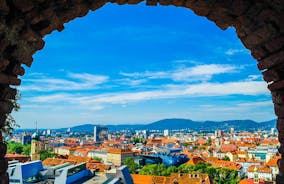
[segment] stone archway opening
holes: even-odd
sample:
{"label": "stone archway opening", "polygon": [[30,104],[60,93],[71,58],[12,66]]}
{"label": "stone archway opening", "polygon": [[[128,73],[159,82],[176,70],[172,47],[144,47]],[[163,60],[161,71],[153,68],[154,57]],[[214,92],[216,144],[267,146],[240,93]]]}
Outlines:
{"label": "stone archway opening", "polygon": [[[16,94],[16,90],[10,85],[20,85],[21,81],[18,77],[24,75],[25,71],[22,65],[31,66],[33,59],[33,54],[44,47],[44,42],[42,38],[54,30],[62,31],[65,23],[70,21],[77,17],[85,16],[91,10],[95,10],[101,7],[107,2],[116,3],[120,5],[127,4],[139,4],[142,0],[113,0],[109,1],[103,0],[96,1],[92,0],[71,0],[49,1],[41,0],[37,1],[23,0],[14,0],[10,1],[2,0],[0,3],[0,95],[0,125],[3,126],[8,114],[13,110],[13,104],[9,101],[15,98]],[[238,36],[246,48],[250,50],[252,55],[257,61],[257,66],[263,75],[263,79],[268,83],[268,88],[272,94],[275,113],[278,117],[277,126],[279,133],[279,141],[281,145],[279,151],[283,156],[284,152],[284,79],[284,47],[283,24],[281,19],[283,15],[284,4],[280,1],[272,1],[262,0],[257,2],[246,0],[218,1],[212,0],[207,1],[199,0],[149,0],[145,3],[150,6],[163,5],[173,5],[188,8],[194,11],[198,15],[203,16],[212,21],[221,29],[225,29],[231,26],[235,27]],[[3,160],[7,148],[5,144],[1,144],[0,157],[0,173],[1,183],[8,183],[8,177],[6,173],[7,165],[7,161]],[[284,180],[284,158],[283,157],[278,162],[280,172],[276,182],[280,183]],[[0,132],[0,141],[3,135]]]}

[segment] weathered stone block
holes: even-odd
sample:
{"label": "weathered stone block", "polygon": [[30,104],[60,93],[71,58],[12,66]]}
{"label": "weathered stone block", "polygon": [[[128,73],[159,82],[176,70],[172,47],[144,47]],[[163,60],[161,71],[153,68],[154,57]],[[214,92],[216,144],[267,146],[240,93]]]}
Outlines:
{"label": "weathered stone block", "polygon": [[157,6],[158,2],[157,0],[146,0],[146,5],[149,6]]}
{"label": "weathered stone block", "polygon": [[257,48],[252,48],[251,50],[251,54],[255,59],[260,60],[266,57],[267,57],[268,53],[268,52],[261,47],[255,47]]}
{"label": "weathered stone block", "polygon": [[278,131],[283,132],[284,134],[284,119],[278,118],[277,123],[277,127]]}
{"label": "weathered stone block", "polygon": [[2,100],[15,99],[16,93],[17,95],[17,90],[13,88],[6,86],[8,87],[4,87],[6,88],[0,90],[0,95],[1,93],[0,98]]}
{"label": "weathered stone block", "polygon": [[35,32],[30,28],[26,28],[23,32],[21,36],[23,39],[29,42],[35,42],[39,40],[40,39],[41,39],[40,35],[36,32]]}
{"label": "weathered stone block", "polygon": [[271,53],[272,53],[279,50],[280,49],[284,46],[284,35],[280,35],[280,36],[275,37],[267,42],[265,44],[265,48]]}
{"label": "weathered stone block", "polygon": [[5,74],[1,73],[0,74],[0,83],[14,85],[20,85],[21,81],[21,80],[14,76],[9,76]]}
{"label": "weathered stone block", "polygon": [[23,12],[25,12],[31,10],[34,6],[32,1],[30,0],[12,0],[14,5],[15,5],[16,8]]}
{"label": "weathered stone block", "polygon": [[280,172],[284,173],[284,158],[282,158],[278,160],[278,162],[279,172]]}
{"label": "weathered stone block", "polygon": [[177,6],[184,6],[185,2],[184,0],[172,0],[172,5]]}
{"label": "weathered stone block", "polygon": [[0,175],[1,175],[5,174],[8,167],[8,161],[4,159],[0,159]]}
{"label": "weathered stone block", "polygon": [[11,113],[13,108],[13,104],[11,102],[7,101],[0,101],[0,113]]}
{"label": "weathered stone block", "polygon": [[[100,0],[96,1],[93,1],[89,2],[89,8],[93,11],[100,8],[101,7],[105,5],[106,1],[107,0]],[[141,0],[128,0],[128,4],[138,4],[136,3],[141,2]]]}
{"label": "weathered stone block", "polygon": [[4,158],[5,155],[7,151],[7,145],[3,142],[0,141],[0,158]]}
{"label": "weathered stone block", "polygon": [[230,7],[231,7],[232,14],[234,14],[236,16],[240,16],[244,14],[250,7],[252,3],[253,2],[241,0],[235,0],[230,3],[232,3]]}
{"label": "weathered stone block", "polygon": [[262,70],[270,68],[278,64],[283,63],[284,63],[284,49],[282,49],[282,50],[276,53],[275,53],[264,59],[260,60],[257,66],[258,66],[259,70]]}
{"label": "weathered stone block", "polygon": [[160,5],[166,5],[164,6],[171,5],[172,1],[173,0],[160,0],[158,1]]}
{"label": "weathered stone block", "polygon": [[[2,113],[0,113],[0,128],[4,127],[7,116],[6,114]],[[0,136],[0,138],[3,138],[2,137],[2,133]],[[1,133],[1,130],[0,132]],[[1,139],[0,140],[1,142]]]}
{"label": "weathered stone block", "polygon": [[282,81],[274,82],[268,85],[268,89],[272,92],[278,90],[280,90],[284,88],[284,80]]}
{"label": "weathered stone block", "polygon": [[0,184],[9,184],[9,177],[8,173],[3,173],[5,174],[0,174],[0,179],[1,177]]}
{"label": "weathered stone block", "polygon": [[283,155],[284,153],[284,144],[282,142],[279,148],[278,147],[278,152]]}
{"label": "weathered stone block", "polygon": [[276,28],[270,24],[266,24],[262,26],[255,31],[249,34],[248,35],[244,40],[244,43],[249,47],[247,48],[252,48],[259,45],[260,44],[274,37],[277,32]]}
{"label": "weathered stone block", "polygon": [[1,53],[7,48],[9,44],[7,40],[3,39],[0,39],[0,53]]}
{"label": "weathered stone block", "polygon": [[[274,104],[274,106],[275,114],[280,118],[284,118],[284,104],[279,105],[281,104]],[[284,134],[283,137],[284,139]]]}
{"label": "weathered stone block", "polygon": [[4,71],[8,65],[9,65],[10,61],[6,59],[0,59],[0,71]]}
{"label": "weathered stone block", "polygon": [[6,2],[6,0],[0,0],[0,14],[5,15],[7,15],[8,14],[10,9]]}
{"label": "weathered stone block", "polygon": [[279,72],[274,68],[270,69],[269,69],[263,72],[262,71],[263,78],[266,82],[277,81],[281,80],[281,78]]}
{"label": "weathered stone block", "polygon": [[16,64],[13,68],[12,72],[14,75],[18,75],[23,76],[25,73],[25,69],[20,65],[22,64]]}
{"label": "weathered stone block", "polygon": [[279,104],[284,104],[284,90],[279,91],[281,90],[277,91],[273,91],[272,94],[272,99],[274,103]]}

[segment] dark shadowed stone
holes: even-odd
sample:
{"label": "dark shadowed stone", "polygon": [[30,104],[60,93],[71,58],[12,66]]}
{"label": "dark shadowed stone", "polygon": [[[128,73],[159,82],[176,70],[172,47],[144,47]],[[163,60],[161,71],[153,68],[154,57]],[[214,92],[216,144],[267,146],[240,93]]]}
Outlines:
{"label": "dark shadowed stone", "polygon": [[282,49],[282,50],[278,52],[273,54],[266,58],[259,61],[258,66],[259,70],[262,70],[270,68],[278,64],[283,63],[284,63],[284,49]]}
{"label": "dark shadowed stone", "polygon": [[23,12],[25,12],[32,9],[33,7],[34,6],[32,1],[30,0],[12,0],[14,5],[15,5],[16,8]]}
{"label": "dark shadowed stone", "polygon": [[284,118],[284,104],[280,105],[278,104],[274,104],[275,114],[280,118]]}
{"label": "dark shadowed stone", "polygon": [[272,99],[274,103],[279,104],[283,104],[284,102],[284,90],[279,91],[281,90],[277,91],[273,91],[272,94]]}

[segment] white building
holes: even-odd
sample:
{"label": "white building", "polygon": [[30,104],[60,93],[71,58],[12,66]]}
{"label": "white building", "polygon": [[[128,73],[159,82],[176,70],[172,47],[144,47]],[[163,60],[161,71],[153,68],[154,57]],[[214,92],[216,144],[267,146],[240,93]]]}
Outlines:
{"label": "white building", "polygon": [[97,157],[101,158],[104,163],[106,163],[107,159],[107,150],[93,150],[89,151],[87,156],[91,158]]}
{"label": "white building", "polygon": [[166,129],[164,131],[164,136],[167,137],[169,136],[169,131],[170,130]]}
{"label": "white building", "polygon": [[272,170],[267,166],[261,166],[253,165],[248,168],[248,178],[256,179],[254,178],[260,179],[264,179],[266,181],[272,181]]}

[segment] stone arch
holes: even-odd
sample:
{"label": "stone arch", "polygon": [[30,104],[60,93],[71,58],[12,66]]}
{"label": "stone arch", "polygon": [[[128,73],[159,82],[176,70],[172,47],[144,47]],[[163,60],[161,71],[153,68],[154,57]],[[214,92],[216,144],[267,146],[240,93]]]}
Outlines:
{"label": "stone arch", "polygon": [[[263,79],[268,83],[268,87],[272,94],[275,113],[278,117],[277,126],[279,133],[279,140],[281,145],[279,151],[283,156],[278,162],[280,173],[277,179],[279,183],[284,180],[284,46],[284,25],[282,22],[284,18],[284,2],[281,0],[146,0],[146,5],[152,6],[161,5],[171,5],[191,9],[196,14],[200,16],[205,16],[208,20],[212,21],[219,27],[224,30],[230,26],[234,27],[238,36],[246,48],[250,50],[252,56],[258,61],[257,66],[263,75]],[[20,85],[21,81],[18,77],[24,75],[25,71],[22,64],[30,67],[33,61],[33,54],[44,47],[43,37],[55,30],[62,31],[64,28],[64,24],[72,20],[77,17],[85,16],[90,10],[94,11],[109,2],[121,5],[126,4],[138,4],[144,0],[0,0],[0,127],[2,127],[8,114],[13,110],[13,104],[9,101],[15,98],[17,91],[10,85]],[[8,177],[6,173],[7,163],[4,159],[4,153],[7,148],[5,144],[2,144],[2,135],[0,131],[0,184],[4,184],[8,183]]]}

